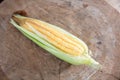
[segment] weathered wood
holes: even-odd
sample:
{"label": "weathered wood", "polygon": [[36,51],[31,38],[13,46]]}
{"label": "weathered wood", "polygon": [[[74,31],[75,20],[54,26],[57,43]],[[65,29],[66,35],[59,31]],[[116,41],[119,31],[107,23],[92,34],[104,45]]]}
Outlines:
{"label": "weathered wood", "polygon": [[[119,80],[120,78],[120,45],[120,14],[109,5],[103,0],[4,0],[0,5],[0,64],[2,68],[2,70],[8,78],[8,79],[13,80]],[[94,58],[103,65],[103,69],[101,70],[96,70],[87,66],[82,65],[78,66],[71,65],[62,61],[58,59],[41,48],[25,37],[16,29],[9,23],[10,18],[13,12],[14,12],[18,10],[25,10],[28,14],[28,16],[46,21],[50,23],[61,27],[75,35],[85,41],[93,52],[93,58]]]}
{"label": "weathered wood", "polygon": [[0,80],[9,80],[1,68],[0,66]]}

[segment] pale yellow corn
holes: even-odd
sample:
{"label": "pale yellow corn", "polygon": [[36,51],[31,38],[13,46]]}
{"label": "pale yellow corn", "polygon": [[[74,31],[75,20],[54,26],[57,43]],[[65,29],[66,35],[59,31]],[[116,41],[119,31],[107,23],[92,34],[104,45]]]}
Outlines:
{"label": "pale yellow corn", "polygon": [[77,65],[84,64],[89,65],[96,68],[100,68],[101,66],[100,64],[93,59],[91,58],[90,53],[90,52],[87,46],[84,42],[68,32],[58,27],[45,22],[40,20],[30,18],[18,15],[15,15],[11,20],[11,24],[12,24],[21,32],[28,38],[34,42],[39,46],[46,50],[57,57],[71,64]]}

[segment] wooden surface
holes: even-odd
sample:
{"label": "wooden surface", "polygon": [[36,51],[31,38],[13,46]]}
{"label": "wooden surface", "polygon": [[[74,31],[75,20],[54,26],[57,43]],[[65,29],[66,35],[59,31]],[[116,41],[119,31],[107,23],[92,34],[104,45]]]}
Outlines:
{"label": "wooden surface", "polygon": [[[4,0],[0,5],[0,68],[0,80],[120,80],[120,26],[120,14],[113,8],[103,0]],[[103,69],[101,70],[96,70],[90,67],[83,65],[77,66],[71,65],[62,61],[50,54],[46,51],[39,47],[31,41],[25,37],[16,29],[9,23],[10,18],[13,12],[17,11],[18,10],[25,10],[28,14],[28,16],[46,21],[50,23],[61,27],[75,35],[80,38],[86,42],[93,53],[93,58],[95,59],[103,65]]]}

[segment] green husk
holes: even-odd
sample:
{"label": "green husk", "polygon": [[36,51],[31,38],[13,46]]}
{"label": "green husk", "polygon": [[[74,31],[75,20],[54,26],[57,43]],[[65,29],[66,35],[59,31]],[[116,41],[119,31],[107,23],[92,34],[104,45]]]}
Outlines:
{"label": "green husk", "polygon": [[[27,37],[39,46],[46,50],[55,56],[59,58],[64,61],[74,65],[78,65],[83,64],[89,65],[96,68],[100,68],[100,64],[90,57],[90,56],[88,52],[87,46],[86,45],[86,50],[85,54],[78,56],[74,56],[67,54],[61,50],[57,48],[48,42],[41,36],[31,32],[18,25],[12,18],[11,20],[11,24],[12,24],[21,32]],[[67,32],[60,28],[50,24],[46,24],[48,23],[42,21],[44,25],[45,24],[48,25],[52,27],[60,30],[64,32],[65,33],[70,35],[78,40],[80,40],[78,38]],[[80,41],[84,44],[82,45],[86,44],[82,41]]]}

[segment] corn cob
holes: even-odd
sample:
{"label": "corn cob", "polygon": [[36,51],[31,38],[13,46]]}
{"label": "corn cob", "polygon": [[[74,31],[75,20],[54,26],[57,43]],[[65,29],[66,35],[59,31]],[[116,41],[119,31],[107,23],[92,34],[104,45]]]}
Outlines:
{"label": "corn cob", "polygon": [[94,67],[99,65],[99,63],[95,61],[95,60],[90,57],[88,48],[86,44],[81,40],[76,37],[68,32],[58,27],[45,22],[40,20],[30,18],[18,15],[14,15],[12,19],[11,18],[11,23],[26,36],[34,42],[40,46],[54,55],[59,58],[69,63],[77,65],[81,64],[85,64],[89,65],[94,66]]}

